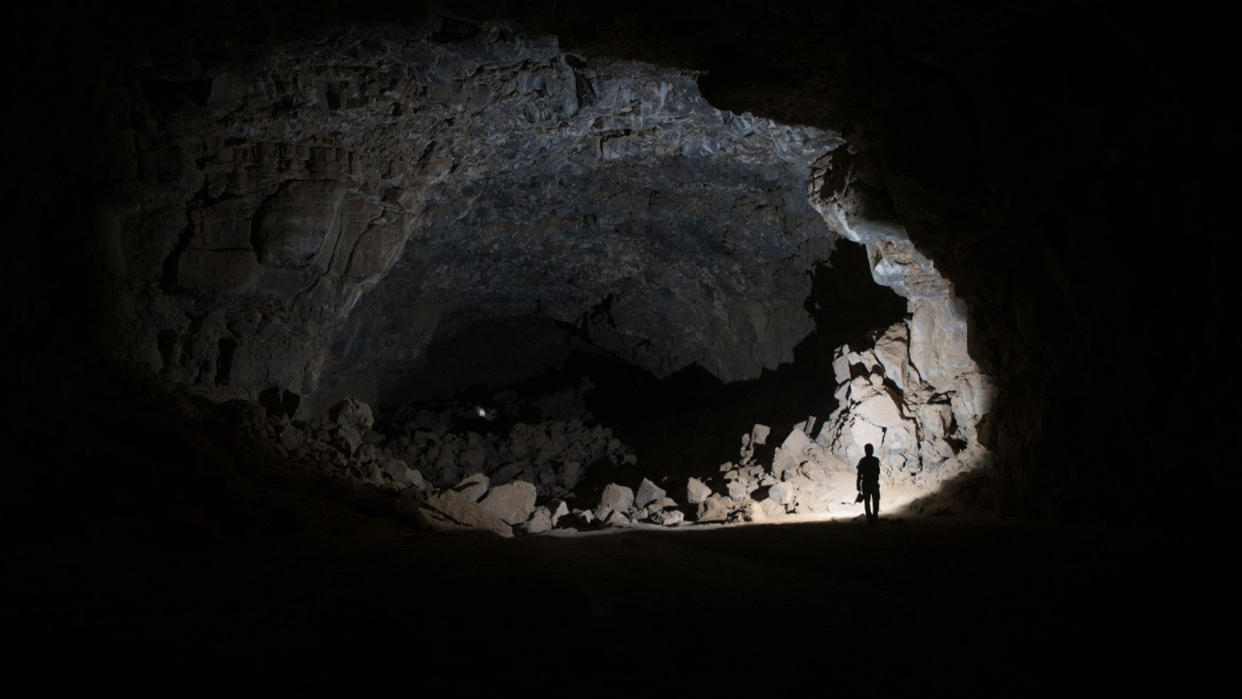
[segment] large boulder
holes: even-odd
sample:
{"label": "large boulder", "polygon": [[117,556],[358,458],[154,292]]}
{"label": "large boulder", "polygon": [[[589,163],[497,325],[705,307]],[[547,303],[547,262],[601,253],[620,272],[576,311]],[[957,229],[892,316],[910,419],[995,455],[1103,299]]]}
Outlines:
{"label": "large boulder", "polygon": [[634,506],[640,508],[645,507],[665,497],[667,493],[645,477],[642,481],[634,498]]}
{"label": "large boulder", "polygon": [[961,300],[947,296],[937,298],[923,299],[917,304],[910,324],[909,357],[923,379],[939,392],[951,389],[954,380],[959,374],[978,371],[967,350],[967,335],[966,308]]}
{"label": "large boulder", "polygon": [[634,493],[631,488],[612,483],[605,486],[600,501],[595,511],[596,519],[607,521],[610,513],[615,512],[623,513],[633,507],[634,501]]}
{"label": "large boulder", "polygon": [[793,429],[774,454],[772,469],[774,475],[779,478],[787,471],[795,468],[804,460],[806,451],[813,444],[803,429]]}
{"label": "large boulder", "polygon": [[495,514],[508,523],[512,525],[520,524],[527,521],[534,512],[537,494],[534,484],[522,481],[517,481],[494,487],[480,503],[481,507]]}
{"label": "large boulder", "polygon": [[897,425],[902,419],[901,413],[890,395],[886,391],[881,391],[863,401],[852,409],[855,415],[864,419],[876,426],[885,428]]}
{"label": "large boulder", "polygon": [[428,497],[425,507],[430,510],[428,519],[433,525],[440,524],[491,531],[505,537],[512,536],[512,527],[498,516],[454,490],[445,490]]}
{"label": "large boulder", "polygon": [[723,522],[728,518],[732,508],[728,499],[719,495],[712,495],[699,505],[696,516],[697,521],[702,523],[715,522]]}
{"label": "large boulder", "polygon": [[461,481],[451,489],[457,492],[472,502],[476,502],[486,494],[490,482],[488,476],[481,473],[475,473],[461,480]]}
{"label": "large boulder", "polygon": [[692,477],[688,479],[686,488],[687,494],[687,501],[691,504],[699,504],[705,501],[712,493],[711,489],[699,479]]}

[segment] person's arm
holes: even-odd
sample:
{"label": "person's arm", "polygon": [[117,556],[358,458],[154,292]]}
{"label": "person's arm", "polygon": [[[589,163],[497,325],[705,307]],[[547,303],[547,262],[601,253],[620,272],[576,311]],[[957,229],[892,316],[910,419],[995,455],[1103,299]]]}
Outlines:
{"label": "person's arm", "polygon": [[856,491],[861,492],[862,491],[863,471],[863,463],[861,460],[857,468],[856,487]]}

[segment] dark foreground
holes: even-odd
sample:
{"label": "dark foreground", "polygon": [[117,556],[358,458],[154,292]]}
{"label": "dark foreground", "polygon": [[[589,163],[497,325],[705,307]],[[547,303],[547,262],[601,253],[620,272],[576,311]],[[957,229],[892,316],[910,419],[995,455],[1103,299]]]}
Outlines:
{"label": "dark foreground", "polygon": [[860,686],[873,694],[908,689],[998,693],[1193,686],[1220,669],[1225,646],[1212,647],[1206,630],[1228,631],[1236,604],[1216,595],[1229,584],[1217,571],[1228,550],[1187,543],[1211,539],[1160,526],[1066,526],[959,516],[887,519],[876,526],[850,522],[506,540],[482,533],[437,534],[420,530],[390,497],[309,477],[268,459],[263,447],[239,436],[221,407],[182,396],[173,400],[151,388],[148,399],[63,405],[6,440],[16,457],[4,471],[3,626],[7,642],[0,669],[41,679],[47,685],[172,676],[199,683],[263,673],[286,681],[332,675],[475,695],[488,687],[531,686],[550,696],[584,693],[588,696],[717,689],[733,695],[747,687],[781,696],[807,691],[829,694]]}
{"label": "dark foreground", "polygon": [[830,685],[935,685],[1020,690],[1074,681],[1113,687],[1163,678],[1179,645],[1167,633],[1185,622],[1160,592],[1170,574],[1158,567],[1169,541],[1119,541],[1104,532],[961,521],[891,520],[873,528],[860,523],[752,527],[681,533],[640,532],[570,539],[543,537],[502,540],[491,535],[414,533],[360,516],[351,527],[313,536],[273,533],[225,542],[184,541],[155,532],[126,546],[68,549],[21,570],[33,584],[6,611],[9,629],[22,628],[24,662],[108,664],[136,659],[164,670],[211,668],[212,675],[245,670],[335,672],[359,667],[416,667],[423,681],[435,678],[467,690],[505,670],[504,681],[541,684],[594,675],[604,693],[643,686],[766,685],[776,688],[811,680]]}

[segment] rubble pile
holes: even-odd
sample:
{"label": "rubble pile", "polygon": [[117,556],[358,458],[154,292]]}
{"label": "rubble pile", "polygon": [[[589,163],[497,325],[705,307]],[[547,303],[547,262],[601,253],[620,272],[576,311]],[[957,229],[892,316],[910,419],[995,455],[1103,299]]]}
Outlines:
{"label": "rubble pile", "polygon": [[855,350],[842,345],[833,356],[838,407],[822,424],[814,415],[792,426],[766,462],[756,447],[766,446],[774,430],[760,423],[741,436],[737,459],[719,465],[716,473],[687,478],[683,485],[643,478],[637,483],[584,486],[584,476],[594,468],[637,464],[637,457],[607,426],[596,424],[583,405],[589,382],[530,401],[520,401],[512,391],[496,394],[488,406],[459,403],[412,406],[385,413],[378,427],[370,406],[353,398],[341,401],[314,422],[293,421],[279,414],[266,420],[268,435],[291,461],[333,477],[411,494],[424,521],[434,528],[480,528],[511,537],[515,532],[537,534],[555,529],[755,522],[856,514],[854,466],[871,443],[882,465],[881,486],[887,504],[924,495],[949,478],[979,465],[987,455],[976,434],[988,395],[987,379],[973,370],[950,376],[924,376],[910,339],[920,321],[917,314],[888,328],[869,349]]}
{"label": "rubble pile", "polygon": [[837,348],[833,361],[838,408],[829,416],[814,442],[844,463],[854,464],[863,456],[865,444],[873,444],[882,465],[882,488],[924,492],[952,477],[981,464],[988,452],[979,442],[977,425],[986,411],[991,390],[985,375],[969,369],[945,378],[920,369],[924,366],[940,367],[946,363],[920,357],[911,337],[922,319],[918,315],[889,327],[870,348],[855,352],[848,345]]}

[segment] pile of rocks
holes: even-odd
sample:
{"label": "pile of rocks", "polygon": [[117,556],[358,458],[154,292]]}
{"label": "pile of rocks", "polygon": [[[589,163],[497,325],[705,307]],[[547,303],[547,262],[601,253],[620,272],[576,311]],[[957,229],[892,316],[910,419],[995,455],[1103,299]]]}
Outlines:
{"label": "pile of rocks", "polygon": [[536,534],[555,529],[777,521],[795,516],[849,514],[855,509],[855,469],[863,444],[874,444],[882,463],[882,487],[920,494],[969,466],[979,450],[973,425],[974,406],[968,383],[959,380],[958,390],[939,392],[921,378],[908,353],[906,324],[900,322],[882,336],[873,348],[858,352],[841,347],[834,362],[840,406],[817,430],[815,415],[795,424],[765,464],[757,457],[756,448],[767,444],[773,430],[759,423],[742,436],[737,459],[720,465],[717,475],[686,479],[684,505],[650,479],[643,478],[636,489],[616,483],[605,485],[595,506],[570,507],[584,495],[576,492],[586,468],[605,460],[613,465],[637,463],[634,454],[605,427],[561,411],[556,418],[514,423],[506,430],[487,429],[496,416],[492,409],[465,404],[412,408],[387,415],[381,435],[370,407],[358,400],[342,400],[316,422],[293,422],[281,415],[267,420],[265,429],[290,460],[335,477],[410,494],[423,521],[436,529],[476,528],[511,537],[515,532]]}
{"label": "pile of rocks", "polygon": [[436,410],[425,408],[397,411],[391,420],[392,430],[383,447],[388,458],[400,459],[423,473],[433,483],[441,487],[450,487],[469,474],[483,473],[495,484],[521,481],[532,483],[540,497],[564,497],[573,492],[588,469],[597,464],[625,465],[637,463],[637,457],[608,427],[598,424],[591,425],[589,413],[560,410],[539,409],[540,421],[514,423],[506,430],[492,430],[492,421],[497,419],[496,408],[459,403],[442,406]]}
{"label": "pile of rocks", "polygon": [[564,519],[571,512],[564,498],[570,499],[585,467],[605,459],[615,464],[636,462],[636,457],[605,426],[588,426],[579,418],[515,424],[506,435],[453,428],[469,416],[484,422],[495,416],[487,409],[461,405],[398,412],[395,416],[406,419],[395,437],[377,432],[373,410],[360,400],[346,399],[336,404],[319,419],[309,422],[290,420],[286,415],[264,416],[262,406],[255,404],[255,429],[266,431],[266,436],[293,465],[334,478],[407,494],[417,503],[417,511],[427,524],[439,529],[475,528],[510,536],[516,531],[533,534],[545,532],[559,525],[594,526],[625,524],[642,521],[674,526],[685,516],[655,483],[644,480],[636,495],[631,489],[609,484],[598,508],[574,511],[574,518]]}
{"label": "pile of rocks", "polygon": [[[856,463],[863,455],[866,443],[874,446],[882,465],[882,486],[926,491],[942,481],[980,464],[988,452],[979,442],[976,425],[986,411],[990,390],[986,377],[976,371],[963,371],[950,377],[937,376],[929,367],[941,367],[945,362],[920,356],[918,343],[911,343],[911,334],[932,334],[936,329],[919,329],[919,323],[928,321],[917,314],[888,328],[877,340],[873,348],[855,351],[847,345],[836,349],[833,365],[838,406],[814,441],[844,463]],[[950,343],[925,343],[941,349]]]}
{"label": "pile of rocks", "polygon": [[805,421],[797,423],[774,453],[772,463],[766,466],[755,459],[755,446],[766,444],[771,431],[768,426],[756,424],[749,433],[742,435],[738,461],[725,462],[718,469],[723,475],[724,493],[716,493],[703,481],[692,477],[687,484],[687,501],[697,506],[696,522],[747,522],[778,521],[792,515],[827,515],[852,504],[855,492],[854,471],[830,452],[817,445],[809,436],[817,418],[811,417]]}

